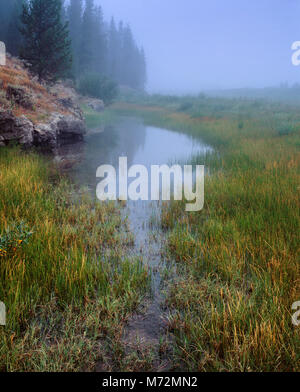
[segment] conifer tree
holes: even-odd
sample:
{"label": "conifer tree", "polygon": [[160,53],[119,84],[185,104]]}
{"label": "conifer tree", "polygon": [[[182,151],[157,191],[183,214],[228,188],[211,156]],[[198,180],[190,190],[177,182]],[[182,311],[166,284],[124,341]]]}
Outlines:
{"label": "conifer tree", "polygon": [[68,24],[63,24],[61,20],[61,13],[62,5],[61,0],[30,0],[28,4],[24,4],[21,19],[23,26],[20,30],[24,38],[24,43],[21,53],[21,57],[27,61],[30,65],[31,70],[38,75],[39,80],[55,81],[57,79],[66,75],[70,68],[72,63],[71,48],[71,43],[69,39]]}
{"label": "conifer tree", "polygon": [[25,2],[24,0],[14,0],[12,4],[12,8],[6,35],[6,46],[8,52],[15,56],[19,55],[22,39],[21,34],[19,30],[20,26],[20,18],[22,11],[22,7]]}
{"label": "conifer tree", "polygon": [[95,28],[94,35],[94,43],[95,61],[94,68],[95,72],[98,72],[104,76],[107,72],[107,34],[105,30],[105,26],[102,9],[99,5],[95,10],[95,14],[94,27]]}
{"label": "conifer tree", "polygon": [[[20,23],[25,23],[21,30],[24,37],[24,43],[22,53],[22,57],[30,63],[33,71],[37,73],[40,79],[53,80],[67,73],[70,63],[70,54],[73,59],[72,74],[77,80],[88,74],[97,74],[100,78],[107,77],[119,84],[138,89],[144,89],[147,77],[146,62],[144,50],[138,47],[129,25],[125,26],[121,20],[117,26],[115,21],[112,17],[110,24],[106,25],[101,6],[95,6],[95,0],[12,0],[8,2],[4,0],[0,0],[0,38],[7,43],[8,50],[17,55],[21,37],[17,37],[16,28],[20,4],[25,3]],[[66,20],[69,25],[69,41]],[[68,10],[64,7],[68,3]]]}
{"label": "conifer tree", "polygon": [[61,9],[61,21],[64,25],[67,21],[67,14],[65,4],[65,0],[61,0],[62,4]]}
{"label": "conifer tree", "polygon": [[116,81],[120,84],[124,84],[124,71],[123,67],[124,61],[124,26],[123,21],[120,21],[118,27],[118,36],[117,53],[117,57],[116,62],[117,66],[116,75]]}
{"label": "conifer tree", "polygon": [[139,88],[144,91],[147,81],[147,66],[146,57],[145,53],[144,48],[141,48],[139,62]]}
{"label": "conifer tree", "polygon": [[4,0],[0,0],[0,40],[6,42],[9,22],[10,21],[14,3],[11,1]]}
{"label": "conifer tree", "polygon": [[73,74],[78,77],[80,70],[80,54],[82,38],[82,17],[83,7],[82,0],[71,0],[68,10],[70,36],[72,43],[73,68]]}
{"label": "conifer tree", "polygon": [[123,37],[122,60],[122,72],[121,79],[123,84],[136,88],[136,83],[136,67],[135,69],[137,54],[137,49],[133,37],[131,29],[128,24],[123,31]]}
{"label": "conifer tree", "polygon": [[93,72],[94,70],[95,57],[94,44],[94,30],[95,32],[94,25],[95,15],[94,0],[86,0],[84,14],[83,12],[82,27],[81,45],[80,54],[80,68],[81,72]]}
{"label": "conifer tree", "polygon": [[117,64],[119,49],[119,43],[118,34],[114,18],[112,17],[110,24],[108,36],[108,76],[114,80],[117,80],[117,68],[118,68]]}

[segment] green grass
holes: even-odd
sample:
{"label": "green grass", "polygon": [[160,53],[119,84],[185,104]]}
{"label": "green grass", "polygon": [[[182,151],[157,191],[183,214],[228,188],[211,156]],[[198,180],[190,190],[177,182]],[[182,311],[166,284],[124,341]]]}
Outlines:
{"label": "green grass", "polygon": [[300,328],[292,325],[291,315],[293,302],[300,300],[299,269],[299,208],[300,120],[298,107],[258,101],[191,98],[184,97],[147,97],[142,103],[120,103],[113,108],[119,113],[142,116],[147,123],[180,131],[201,138],[215,147],[215,153],[202,157],[193,157],[192,163],[209,165],[211,175],[206,177],[205,190],[205,206],[202,212],[186,213],[184,209],[185,204],[177,202],[163,208],[162,225],[167,231],[168,238],[166,252],[169,258],[176,261],[180,272],[177,279],[170,286],[167,304],[170,308],[169,328],[175,335],[176,362],[184,364],[180,367],[195,371],[300,371]]}
{"label": "green grass", "polygon": [[[193,156],[191,163],[209,165],[210,173],[205,182],[205,206],[202,212],[186,213],[184,203],[172,203],[163,207],[161,223],[167,234],[166,257],[177,264],[178,275],[175,280],[166,279],[169,285],[166,303],[170,310],[168,328],[175,335],[173,368],[203,371],[300,371],[300,329],[291,323],[292,303],[300,299],[299,270],[299,177],[300,117],[298,108],[281,104],[258,101],[214,99],[202,97],[156,97],[144,97],[143,102],[120,103],[103,113],[96,113],[84,107],[87,123],[90,128],[109,123],[116,113],[142,116],[147,123],[187,133],[200,138],[214,146],[216,150],[205,157]],[[0,371],[70,371],[102,369],[111,370],[149,369],[152,353],[132,352],[128,357],[122,341],[123,326],[149,291],[150,276],[140,259],[128,259],[128,247],[133,239],[120,215],[120,205],[94,202],[85,192],[74,187],[67,179],[60,176],[53,165],[34,153],[24,153],[15,148],[0,148],[0,299],[7,305],[7,325],[0,328]]]}
{"label": "green grass", "polygon": [[0,298],[7,306],[7,325],[0,327],[0,370],[5,371],[66,371],[93,370],[96,364],[117,360],[121,354],[113,349],[121,338],[122,326],[133,310],[137,307],[149,285],[149,276],[140,259],[130,260],[126,257],[128,240],[132,238],[121,218],[119,207],[115,204],[94,202],[89,195],[76,188],[58,174],[52,165],[34,153],[24,153],[16,148],[1,148],[0,157],[0,231],[2,251],[0,257]]}

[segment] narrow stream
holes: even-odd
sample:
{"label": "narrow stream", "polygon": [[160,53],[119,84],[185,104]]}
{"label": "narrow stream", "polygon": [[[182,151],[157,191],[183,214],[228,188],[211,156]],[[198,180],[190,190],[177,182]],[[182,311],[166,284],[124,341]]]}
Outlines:
{"label": "narrow stream", "polygon": [[[96,177],[96,171],[99,165],[110,164],[118,169],[119,157],[127,156],[128,168],[134,164],[140,164],[146,166],[150,172],[150,165],[170,164],[176,161],[186,162],[195,154],[203,154],[212,149],[199,140],[177,132],[145,125],[142,120],[135,118],[122,117],[112,125],[97,129],[90,130],[83,143],[63,146],[59,151],[60,157],[65,163],[71,167],[70,172],[75,182],[88,187],[95,195],[96,185],[99,181]],[[123,340],[128,354],[135,351],[137,347],[157,351],[164,328],[164,319],[165,315],[162,309],[163,300],[162,279],[161,274],[165,267],[165,262],[162,252],[165,236],[160,227],[160,203],[153,201],[128,201],[123,211],[124,217],[128,216],[130,229],[134,236],[135,240],[131,255],[141,257],[150,270],[152,277],[152,294],[139,310],[128,322],[124,334]],[[154,361],[156,370],[168,370],[168,364],[163,362],[158,355]]]}

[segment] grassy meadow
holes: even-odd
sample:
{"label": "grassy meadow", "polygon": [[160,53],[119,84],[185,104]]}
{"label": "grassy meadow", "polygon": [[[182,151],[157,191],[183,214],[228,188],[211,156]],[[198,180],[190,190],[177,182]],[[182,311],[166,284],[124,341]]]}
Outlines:
{"label": "grassy meadow", "polygon": [[[292,325],[292,303],[300,300],[299,227],[299,182],[300,112],[296,106],[252,100],[234,100],[199,97],[185,97],[139,96],[114,105],[103,113],[95,113],[87,107],[83,107],[89,129],[110,123],[116,114],[140,116],[149,124],[186,133],[202,140],[214,147],[214,153],[190,158],[192,164],[204,164],[209,168],[205,181],[205,206],[201,212],[186,213],[183,202],[165,204],[162,211],[161,224],[166,236],[166,247],[162,250],[165,258],[177,266],[177,277],[169,279],[167,272],[164,280],[167,287],[164,307],[169,313],[167,328],[174,336],[169,360],[171,370],[208,371],[300,371],[300,328]],[[94,200],[87,191],[74,185],[48,160],[32,152],[23,152],[14,146],[0,150],[0,298],[7,306],[7,325],[0,328],[0,371],[151,370],[151,361],[137,351],[130,359],[122,341],[125,324],[150,292],[151,273],[141,259],[128,257],[133,238],[122,216],[120,203],[100,203]]]}
{"label": "grassy meadow", "polygon": [[128,260],[126,247],[133,240],[120,214],[120,206],[113,204],[96,202],[83,189],[77,189],[66,179],[58,173],[57,169],[43,158],[33,153],[22,152],[17,148],[0,148],[0,299],[5,303],[7,311],[7,325],[0,328],[0,371],[65,371],[94,370],[98,363],[106,369],[113,369],[116,362],[121,367],[123,353],[121,344],[122,326],[139,303],[149,284],[149,274],[139,259]]}
{"label": "grassy meadow", "polygon": [[176,261],[179,272],[177,278],[169,284],[166,304],[170,309],[168,328],[175,334],[175,354],[174,363],[178,368],[193,371],[300,371],[300,327],[293,326],[291,318],[293,302],[300,300],[299,225],[299,214],[300,114],[299,107],[280,103],[255,100],[210,98],[201,95],[197,97],[180,97],[152,96],[115,104],[114,109],[117,113],[142,116],[146,123],[183,132],[202,139],[214,147],[216,152],[192,158],[192,164],[204,164],[210,169],[205,181],[205,206],[201,212],[186,213],[182,202],[164,206],[161,223],[167,234],[166,258]]}

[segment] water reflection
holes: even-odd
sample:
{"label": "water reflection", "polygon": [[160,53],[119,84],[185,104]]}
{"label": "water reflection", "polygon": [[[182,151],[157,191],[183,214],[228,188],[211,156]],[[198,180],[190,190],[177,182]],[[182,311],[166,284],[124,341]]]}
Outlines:
{"label": "water reflection", "polygon": [[[81,185],[89,186],[92,194],[96,196],[96,185],[101,180],[96,178],[97,168],[102,165],[112,165],[118,172],[119,157],[123,156],[127,157],[128,168],[136,164],[146,166],[150,174],[150,165],[169,164],[180,161],[185,163],[195,154],[200,155],[212,149],[200,141],[183,134],[145,125],[141,120],[133,118],[122,118],[113,125],[103,128],[95,128],[88,133],[83,144],[68,147],[61,150],[61,159],[66,162],[68,157],[74,159],[77,153],[77,163],[73,165],[71,172],[73,179]],[[128,321],[122,339],[126,347],[135,347],[137,339],[147,345],[151,345],[156,357],[159,358],[160,338],[163,334],[165,324],[162,320],[167,317],[167,312],[161,308],[164,300],[161,288],[163,283],[161,271],[165,269],[167,264],[163,257],[161,251],[164,247],[165,235],[160,226],[160,202],[142,201],[133,201],[129,200],[122,211],[124,218],[128,216],[130,229],[134,236],[134,245],[127,250],[126,257],[137,257],[143,260],[144,264],[148,266],[152,279],[152,295],[144,305],[145,309],[142,314],[138,313],[133,315]],[[175,265],[172,275],[176,275]],[[168,267],[170,271],[170,261]]]}
{"label": "water reflection", "polygon": [[142,120],[134,118],[120,118],[119,121],[100,130],[91,130],[85,138],[84,145],[82,143],[61,148],[60,153],[60,158],[66,161],[77,159],[71,171],[72,177],[82,185],[87,185],[95,190],[98,181],[96,177],[96,171],[99,166],[105,164],[109,164],[118,169],[119,161],[119,156],[127,156],[128,164],[128,168],[134,164],[140,164],[146,166],[150,172],[150,165],[161,164],[169,164],[176,161],[187,161],[192,155],[204,153],[212,149],[200,141],[184,134],[143,124]]}

